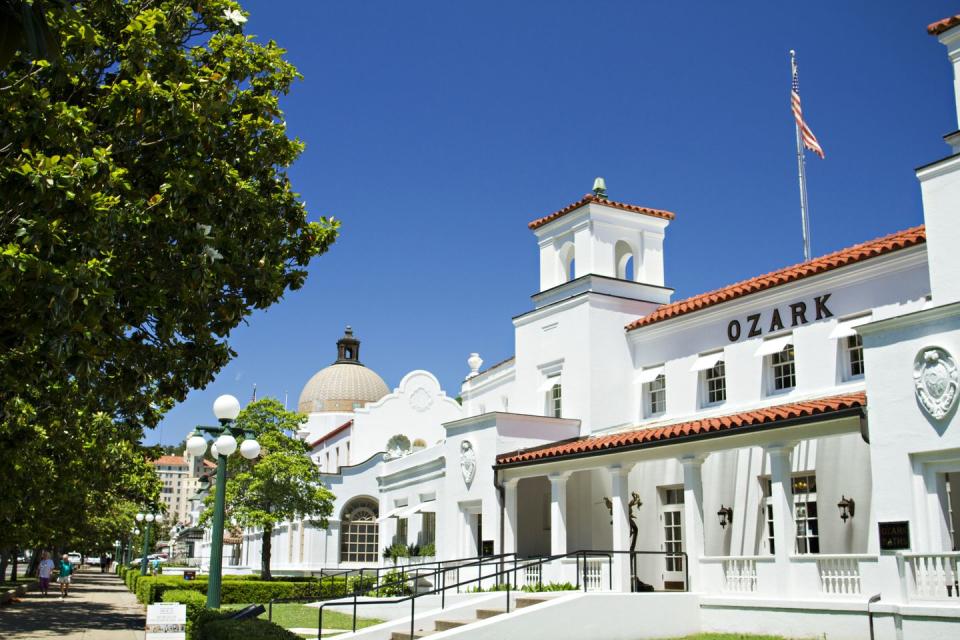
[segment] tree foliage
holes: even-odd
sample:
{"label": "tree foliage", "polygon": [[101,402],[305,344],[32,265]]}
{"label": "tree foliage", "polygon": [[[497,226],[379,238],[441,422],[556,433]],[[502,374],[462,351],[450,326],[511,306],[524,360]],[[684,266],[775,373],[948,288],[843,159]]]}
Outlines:
{"label": "tree foliage", "polygon": [[[252,431],[262,448],[260,457],[250,462],[238,454],[228,458],[228,476],[225,495],[228,522],[235,521],[237,526],[263,528],[262,563],[261,576],[270,579],[271,534],[274,527],[285,521],[303,518],[310,520],[315,526],[326,527],[333,505],[333,494],[321,484],[320,470],[309,457],[307,444],[293,435],[307,419],[305,415],[285,410],[279,400],[267,398],[252,403],[239,414],[236,426]],[[215,491],[210,491],[201,521],[210,522]]]}
{"label": "tree foliage", "polygon": [[[287,135],[279,101],[299,76],[278,45],[243,34],[245,17],[231,0],[92,0],[88,2],[3,0],[2,9],[25,8],[31,12],[4,43],[6,62],[0,69],[0,483],[0,519],[6,544],[114,536],[107,517],[99,526],[90,513],[108,516],[110,505],[153,499],[152,474],[135,442],[192,388],[204,387],[233,356],[227,336],[255,310],[265,308],[304,283],[308,261],[325,251],[336,236],[338,222],[324,218],[308,223],[306,207],[293,190],[286,171],[304,146]],[[49,46],[40,46],[27,23],[41,23]]]}

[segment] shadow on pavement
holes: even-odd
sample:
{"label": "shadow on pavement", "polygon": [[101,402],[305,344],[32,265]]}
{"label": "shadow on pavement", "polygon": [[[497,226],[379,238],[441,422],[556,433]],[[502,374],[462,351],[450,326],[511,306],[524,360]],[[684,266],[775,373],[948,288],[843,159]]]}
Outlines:
{"label": "shadow on pavement", "polygon": [[72,587],[69,596],[60,601],[58,585],[51,584],[50,595],[44,597],[37,591],[31,591],[16,601],[0,608],[0,637],[4,637],[7,632],[45,631],[60,634],[69,634],[95,629],[105,631],[132,629],[144,629],[145,613],[125,586],[115,575],[95,573],[80,573]]}

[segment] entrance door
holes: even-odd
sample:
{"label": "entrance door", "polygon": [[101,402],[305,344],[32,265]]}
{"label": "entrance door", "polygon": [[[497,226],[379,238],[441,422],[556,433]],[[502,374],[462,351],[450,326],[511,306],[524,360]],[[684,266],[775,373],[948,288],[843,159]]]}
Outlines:
{"label": "entrance door", "polygon": [[664,559],[663,585],[665,590],[683,590],[685,583],[685,569],[683,552],[684,548],[683,539],[683,492],[682,488],[663,489],[663,502],[661,516],[664,534],[662,548],[666,553]]}

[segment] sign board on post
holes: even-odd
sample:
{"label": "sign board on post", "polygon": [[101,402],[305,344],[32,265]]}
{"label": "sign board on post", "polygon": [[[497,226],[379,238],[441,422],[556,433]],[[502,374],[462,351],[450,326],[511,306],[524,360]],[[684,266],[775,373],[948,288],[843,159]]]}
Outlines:
{"label": "sign board on post", "polygon": [[177,603],[161,603],[148,605],[147,609],[145,640],[186,640],[186,605]]}
{"label": "sign board on post", "polygon": [[897,521],[895,522],[882,522],[878,523],[880,549],[885,551],[902,550],[906,550],[910,549],[910,542],[909,521]]}
{"label": "sign board on post", "polygon": [[196,570],[185,570],[183,573],[183,578],[185,581],[196,580]]}

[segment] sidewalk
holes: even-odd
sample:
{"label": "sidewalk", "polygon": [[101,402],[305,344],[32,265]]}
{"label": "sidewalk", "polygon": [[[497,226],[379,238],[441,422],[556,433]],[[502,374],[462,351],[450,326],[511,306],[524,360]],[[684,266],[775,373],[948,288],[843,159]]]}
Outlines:
{"label": "sidewalk", "polygon": [[97,570],[80,572],[76,575],[68,597],[62,602],[59,597],[59,587],[55,583],[50,585],[50,595],[45,598],[37,591],[31,591],[19,601],[0,607],[0,638],[7,640],[30,640],[42,638],[57,638],[61,640],[144,640],[145,610],[115,574],[102,574]]}

